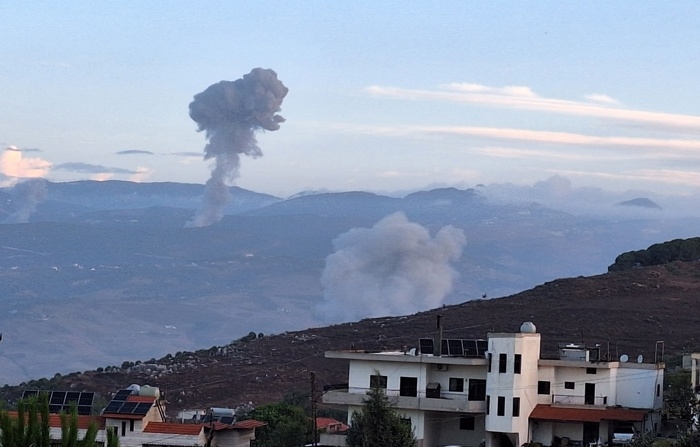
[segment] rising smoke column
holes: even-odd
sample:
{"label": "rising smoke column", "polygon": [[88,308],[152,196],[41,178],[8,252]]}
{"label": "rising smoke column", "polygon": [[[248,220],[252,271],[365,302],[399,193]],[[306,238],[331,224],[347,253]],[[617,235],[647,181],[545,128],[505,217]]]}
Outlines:
{"label": "rising smoke column", "polygon": [[444,298],[451,290],[456,271],[450,266],[450,262],[459,259],[466,241],[463,231],[450,225],[442,227],[432,239],[428,230],[419,224],[410,222],[403,213],[395,213],[382,219],[371,228],[355,228],[341,235],[333,241],[335,252],[326,258],[326,265],[320,280],[324,289],[324,301],[317,309],[319,316],[329,322],[348,321],[368,317],[408,314],[440,306]]}
{"label": "rising smoke column", "polygon": [[3,220],[2,224],[27,223],[30,215],[36,210],[36,206],[46,198],[47,194],[46,182],[42,179],[32,179],[16,184],[13,188],[11,192],[12,197],[11,202],[11,207],[13,211],[8,217]]}
{"label": "rising smoke column", "polygon": [[236,81],[220,81],[195,96],[189,107],[189,115],[198,125],[198,131],[205,131],[208,142],[204,149],[204,160],[213,158],[215,162],[210,179],[206,182],[202,207],[187,225],[191,227],[206,226],[221,220],[223,216],[223,208],[230,199],[228,184],[239,176],[240,155],[244,154],[255,158],[263,156],[255,137],[255,132],[261,130],[276,131],[285,119],[276,113],[280,111],[282,102],[289,90],[277,78],[277,74],[271,69],[256,68]]}

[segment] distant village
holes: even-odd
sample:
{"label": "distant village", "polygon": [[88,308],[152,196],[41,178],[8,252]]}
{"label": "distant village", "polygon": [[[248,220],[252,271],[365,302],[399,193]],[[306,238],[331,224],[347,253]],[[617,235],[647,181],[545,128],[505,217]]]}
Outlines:
{"label": "distant village", "polygon": [[[606,346],[559,342],[557,355],[550,359],[540,354],[541,337],[533,323],[525,322],[516,333],[488,333],[485,339],[464,339],[444,338],[439,316],[435,338],[420,338],[417,345],[396,350],[366,350],[354,349],[325,352],[325,358],[348,361],[347,382],[316,388],[313,381],[308,414],[287,404],[273,404],[256,409],[251,405],[234,408],[196,408],[169,414],[166,400],[157,387],[132,384],[114,392],[101,408],[96,408],[95,393],[90,391],[48,391],[52,442],[61,442],[62,424],[59,414],[72,411],[76,414],[79,436],[84,436],[92,425],[97,427],[96,445],[106,445],[110,432],[117,436],[121,447],[189,446],[226,447],[289,445],[344,446],[355,415],[364,411],[370,391],[379,392],[387,398],[391,410],[412,433],[416,447],[466,446],[471,447],[586,447],[624,445],[658,437],[675,438],[695,428],[700,377],[700,353],[685,356],[681,365],[671,372],[665,367],[663,342],[657,342],[654,358],[620,356],[613,359]],[[279,428],[281,420],[301,433],[298,439],[275,440],[270,433]],[[45,391],[25,389],[22,402],[34,398]],[[333,418],[318,409],[334,409]],[[18,417],[16,411],[10,410],[5,416]]]}

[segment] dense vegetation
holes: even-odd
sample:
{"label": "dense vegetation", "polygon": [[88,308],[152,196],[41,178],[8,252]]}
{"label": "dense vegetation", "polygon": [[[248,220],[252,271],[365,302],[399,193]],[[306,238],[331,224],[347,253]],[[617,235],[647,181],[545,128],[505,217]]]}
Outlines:
{"label": "dense vegetation", "polygon": [[635,267],[640,267],[665,264],[676,261],[696,261],[700,259],[700,237],[686,239],[677,239],[662,243],[652,245],[645,250],[627,252],[620,255],[616,258],[615,263],[608,267],[609,272],[628,270]]}

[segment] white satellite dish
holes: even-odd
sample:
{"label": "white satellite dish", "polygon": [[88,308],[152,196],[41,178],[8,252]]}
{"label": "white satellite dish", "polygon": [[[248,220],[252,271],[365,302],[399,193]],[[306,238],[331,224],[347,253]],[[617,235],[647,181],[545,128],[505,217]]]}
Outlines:
{"label": "white satellite dish", "polygon": [[639,355],[638,355],[637,359],[637,363],[643,363],[644,358],[642,354],[641,354]]}
{"label": "white satellite dish", "polygon": [[629,358],[627,354],[622,354],[619,359],[621,363],[622,362],[624,363],[627,362],[628,362]]}

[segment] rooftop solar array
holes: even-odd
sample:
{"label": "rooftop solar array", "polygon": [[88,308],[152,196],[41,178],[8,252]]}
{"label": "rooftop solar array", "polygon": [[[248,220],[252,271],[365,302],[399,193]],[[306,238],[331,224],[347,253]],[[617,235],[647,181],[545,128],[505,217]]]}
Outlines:
{"label": "rooftop solar array", "polygon": [[128,402],[127,399],[132,394],[132,390],[125,389],[117,392],[113,398],[105,408],[103,413],[116,414],[146,415],[152,406],[152,403],[148,402]]}
{"label": "rooftop solar array", "polygon": [[23,399],[39,395],[39,393],[47,393],[49,401],[49,413],[70,412],[71,403],[75,403],[77,407],[77,413],[80,415],[90,415],[95,393],[91,392],[61,391],[52,391],[24,390],[22,397]]}
{"label": "rooftop solar array", "polygon": [[[483,357],[488,349],[488,344],[487,340],[464,339],[443,339],[441,343],[442,351],[442,355],[448,356],[465,357]],[[419,349],[422,354],[436,354],[435,349],[435,341],[431,338],[421,338],[419,341]]]}

